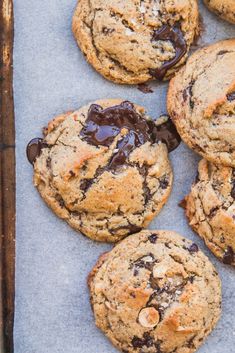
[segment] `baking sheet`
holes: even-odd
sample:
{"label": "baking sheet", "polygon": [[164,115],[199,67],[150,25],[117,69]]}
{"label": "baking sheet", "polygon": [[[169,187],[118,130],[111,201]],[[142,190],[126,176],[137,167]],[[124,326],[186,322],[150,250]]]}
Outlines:
{"label": "baking sheet", "polygon": [[[151,84],[154,90],[153,94],[144,94],[134,87],[116,85],[105,80],[89,66],[78,49],[71,32],[71,19],[77,0],[14,0],[15,20],[14,81],[16,127],[17,188],[16,261],[16,303],[14,336],[15,342],[15,353],[111,353],[118,352],[95,326],[89,302],[89,296],[86,283],[86,277],[100,254],[111,248],[111,245],[96,243],[78,234],[51,212],[40,198],[32,183],[32,169],[25,157],[25,146],[30,139],[41,135],[41,128],[56,114],[77,108],[91,101],[102,98],[116,97],[130,100],[146,107],[153,118],[166,111],[165,104],[166,84]],[[234,353],[235,333],[235,271],[221,264],[208,252],[203,243],[189,228],[182,210],[177,204],[189,190],[191,183],[194,179],[199,157],[182,144],[179,148],[170,155],[174,170],[175,177],[173,191],[168,202],[158,217],[151,223],[150,228],[174,230],[198,243],[216,266],[222,278],[223,286],[223,315],[217,327],[201,349],[199,353]],[[204,31],[199,46],[222,39],[235,36],[235,26],[221,21],[200,4],[204,25]]]}

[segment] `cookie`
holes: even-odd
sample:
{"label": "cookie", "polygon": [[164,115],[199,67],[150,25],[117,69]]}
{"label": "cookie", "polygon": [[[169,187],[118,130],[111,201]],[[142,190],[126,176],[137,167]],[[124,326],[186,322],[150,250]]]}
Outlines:
{"label": "cookie", "polygon": [[197,245],[193,244],[176,233],[171,231],[143,231],[127,238],[101,257],[88,278],[92,306],[95,318],[96,324],[105,334],[117,348],[126,353],[188,353],[195,352],[215,326],[220,316],[221,294],[221,284],[217,273],[207,257],[198,249]]}
{"label": "cookie", "polygon": [[204,1],[208,8],[219,16],[223,19],[235,24],[235,1],[233,0],[204,0]]}
{"label": "cookie", "polygon": [[189,194],[185,199],[186,213],[190,225],[200,236],[205,242],[208,247],[214,254],[216,256],[226,264],[235,265],[235,169],[229,167],[217,166],[203,159],[199,164],[198,175],[197,179],[193,185]]}
{"label": "cookie", "polygon": [[166,80],[185,62],[190,47],[198,33],[199,24],[198,17],[198,6],[196,0],[186,0],[182,1],[174,0],[151,1],[145,0],[138,1],[134,0],[80,0],[75,11],[72,24],[73,33],[78,44],[89,63],[102,75],[109,80],[123,84],[139,84],[153,79]]}
{"label": "cookie", "polygon": [[166,202],[171,190],[173,176],[171,167],[168,157],[168,150],[174,149],[180,142],[179,137],[173,124],[169,120],[161,121],[161,125],[157,125],[147,117],[143,108],[126,101],[108,99],[90,104],[74,112],[59,116],[50,123],[45,131],[45,139],[32,139],[27,148],[28,159],[34,164],[34,183],[42,197],[57,215],[68,222],[70,226],[95,240],[113,242],[117,241],[129,234],[136,232],[145,227],[160,210]]}
{"label": "cookie", "polygon": [[200,154],[206,159],[215,163],[235,167],[235,39],[232,39],[219,42],[197,51],[190,57],[186,64],[175,77],[171,80],[167,99],[168,111],[176,126],[179,133],[186,144]]}

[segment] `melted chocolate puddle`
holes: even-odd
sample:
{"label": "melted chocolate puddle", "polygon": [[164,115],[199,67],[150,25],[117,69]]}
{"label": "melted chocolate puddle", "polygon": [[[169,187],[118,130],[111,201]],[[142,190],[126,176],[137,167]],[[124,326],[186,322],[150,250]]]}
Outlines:
{"label": "melted chocolate puddle", "polygon": [[118,166],[123,165],[130,154],[135,148],[140,146],[147,142],[155,143],[158,141],[162,141],[167,145],[169,152],[176,148],[179,144],[181,140],[171,120],[168,120],[164,123],[158,126],[152,121],[148,121],[136,112],[132,103],[126,101],[118,105],[104,109],[98,105],[91,105],[87,116],[86,124],[80,134],[87,142],[95,146],[102,145],[107,147],[111,145],[117,135],[124,129],[128,130],[124,137],[117,143],[117,151],[110,160],[109,165],[109,169],[116,169]]}
{"label": "melted chocolate puddle", "polygon": [[[175,149],[180,144],[181,140],[174,125],[170,119],[158,126],[153,121],[144,119],[141,115],[136,112],[133,104],[127,101],[125,101],[118,105],[104,109],[101,106],[94,104],[90,106],[87,119],[83,128],[80,133],[81,138],[82,138],[92,145],[98,146],[102,145],[108,147],[112,144],[116,136],[121,133],[122,129],[126,129],[127,130],[124,136],[117,142],[117,150],[111,158],[108,165],[109,169],[114,170],[118,167],[123,165],[130,154],[135,148],[140,146],[147,142],[154,143],[161,141],[166,144],[169,152]],[[26,153],[29,161],[32,165],[40,154],[42,149],[49,146],[40,138],[35,138],[29,142]]]}
{"label": "melted chocolate puddle", "polygon": [[38,156],[41,154],[41,150],[46,147],[47,147],[47,145],[43,140],[42,138],[34,138],[28,143],[26,151],[27,157],[30,163],[33,164]]}
{"label": "melted chocolate puddle", "polygon": [[172,27],[167,24],[162,26],[159,30],[154,31],[153,38],[152,36],[152,41],[156,41],[160,40],[165,41],[171,41],[174,47],[175,51],[175,57],[172,59],[166,62],[159,68],[154,69],[150,69],[149,71],[152,76],[160,80],[162,80],[164,77],[168,69],[172,67],[181,60],[182,57],[186,54],[187,50],[187,46],[182,32],[180,28],[176,25]]}

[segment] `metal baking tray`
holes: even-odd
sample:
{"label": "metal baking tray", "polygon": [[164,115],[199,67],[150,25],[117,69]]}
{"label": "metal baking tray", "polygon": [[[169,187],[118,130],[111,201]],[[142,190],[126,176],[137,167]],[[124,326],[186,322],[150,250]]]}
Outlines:
{"label": "metal baking tray", "polygon": [[[1,298],[1,329],[0,352],[13,353],[13,341],[15,353],[113,353],[118,352],[95,326],[89,300],[86,277],[101,253],[110,249],[113,245],[96,243],[77,233],[52,213],[43,202],[32,184],[32,169],[25,157],[25,148],[29,139],[41,135],[41,130],[51,118],[60,113],[78,108],[86,103],[103,98],[118,98],[127,99],[144,106],[152,117],[156,118],[161,114],[166,112],[165,100],[168,83],[150,83],[154,93],[145,94],[133,86],[123,86],[114,84],[104,79],[87,64],[74,39],[71,30],[71,20],[77,0],[0,0],[1,59],[0,64],[0,88],[1,102],[0,106],[1,166],[1,280],[0,294]],[[208,250],[196,234],[191,231],[184,216],[184,211],[177,205],[188,192],[191,184],[195,177],[199,157],[182,143],[170,156],[174,170],[174,186],[169,200],[161,212],[151,224],[150,228],[174,230],[197,243],[215,265],[222,279],[223,289],[223,314],[216,328],[198,352],[202,353],[234,353],[235,333],[235,292],[234,269],[220,263]],[[193,50],[210,43],[226,38],[235,37],[235,26],[221,20],[205,8],[201,0],[200,10],[203,21],[203,30],[200,38]],[[13,26],[13,6],[14,8],[14,29]],[[14,30],[14,51],[13,48],[13,28]],[[15,110],[13,105],[13,87]]]}

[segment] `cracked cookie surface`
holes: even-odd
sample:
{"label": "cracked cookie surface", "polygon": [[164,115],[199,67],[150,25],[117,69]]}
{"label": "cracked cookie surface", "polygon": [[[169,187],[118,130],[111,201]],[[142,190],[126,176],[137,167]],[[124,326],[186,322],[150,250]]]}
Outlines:
{"label": "cracked cookie surface", "polygon": [[179,133],[186,144],[207,159],[215,163],[235,167],[235,39],[232,39],[219,42],[197,51],[190,57],[186,64],[175,77],[171,80],[167,99],[168,111],[176,126]]}
{"label": "cracked cookie surface", "polygon": [[75,11],[72,24],[73,32],[79,46],[90,64],[101,74],[108,79],[117,83],[134,84],[142,83],[155,78],[160,79],[168,79],[185,62],[190,47],[198,33],[199,24],[198,17],[198,6],[196,0],[121,0],[116,1],[110,0],[80,0]]}
{"label": "cracked cookie surface", "polygon": [[45,130],[45,137],[40,143],[40,153],[36,152],[36,157],[34,163],[34,183],[42,197],[57,215],[68,222],[70,226],[95,240],[113,242],[117,241],[129,234],[134,233],[145,227],[160,210],[165,203],[171,190],[173,176],[171,167],[168,157],[168,148],[172,149],[176,145],[167,147],[165,143],[160,142],[157,136],[165,132],[159,127],[147,117],[143,108],[126,101],[107,99],[83,107],[77,111],[60,116],[54,119]]}
{"label": "cracked cookie surface", "polygon": [[225,20],[226,20],[234,24],[235,24],[235,1],[233,0],[204,0],[205,3],[209,9]]}
{"label": "cracked cookie surface", "polygon": [[171,231],[150,231],[146,230],[128,237],[117,245],[109,252],[102,255],[90,274],[88,280],[91,298],[91,302],[97,326],[101,329],[117,348],[127,353],[190,353],[195,352],[215,326],[220,316],[221,294],[221,284],[217,273],[207,257],[198,249],[197,245]]}
{"label": "cracked cookie surface", "polygon": [[221,260],[226,264],[235,265],[235,169],[229,167],[217,166],[203,159],[199,163],[197,180],[193,185],[189,194],[185,199],[186,201],[186,213],[190,225],[204,240],[209,249]]}

